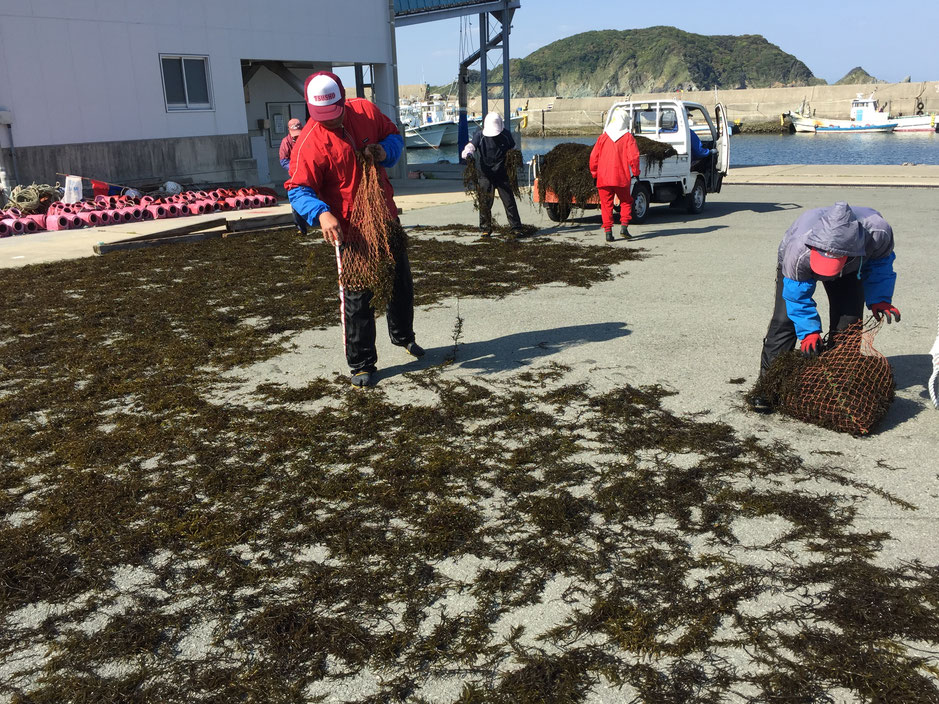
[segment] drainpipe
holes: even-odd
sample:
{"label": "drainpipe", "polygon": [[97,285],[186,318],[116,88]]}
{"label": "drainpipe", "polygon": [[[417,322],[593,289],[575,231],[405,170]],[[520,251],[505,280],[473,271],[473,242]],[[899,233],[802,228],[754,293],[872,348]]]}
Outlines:
{"label": "drainpipe", "polygon": [[480,70],[481,92],[481,114],[484,119],[488,112],[488,61],[487,57],[488,53],[488,17],[486,13],[480,13],[479,18],[480,44]]}
{"label": "drainpipe", "polygon": [[[394,0],[388,0],[388,16],[392,63],[388,70],[390,85],[391,111],[393,123],[397,126],[403,141],[405,138],[405,130],[401,121],[399,105],[400,101],[399,96],[398,69],[396,43],[396,33]],[[405,145],[401,157],[396,165],[390,171],[390,175],[397,178],[405,176],[407,168],[407,149]],[[377,99],[374,72],[374,66],[372,67],[373,97]]]}
{"label": "drainpipe", "polygon": [[511,135],[511,108],[510,87],[509,38],[511,22],[508,7],[508,0],[504,0],[504,7],[501,18],[502,29],[503,69],[503,115],[508,129]]}
{"label": "drainpipe", "polygon": [[0,163],[0,178],[4,183],[7,188],[0,188],[0,193],[4,193],[4,199],[8,200],[8,195],[19,182],[18,168],[13,137],[13,130],[12,126],[13,118],[11,111],[4,109],[0,109],[0,125],[6,125],[9,131],[10,145],[10,150],[13,168],[13,180],[11,184],[2,163]]}

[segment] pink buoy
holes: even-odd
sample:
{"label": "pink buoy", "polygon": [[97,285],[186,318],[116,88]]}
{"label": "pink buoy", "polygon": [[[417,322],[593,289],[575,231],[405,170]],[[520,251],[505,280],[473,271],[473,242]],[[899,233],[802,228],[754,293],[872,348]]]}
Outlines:
{"label": "pink buoy", "polygon": [[69,214],[65,216],[68,224],[67,229],[78,229],[84,227],[84,224],[77,215],[73,214]]}
{"label": "pink buoy", "polygon": [[37,232],[41,229],[37,223],[33,220],[25,217],[19,219],[19,221],[23,223],[24,229],[25,234],[29,234]]}
{"label": "pink buoy", "polygon": [[56,231],[69,229],[68,215],[64,214],[58,214],[56,215],[47,215],[46,222],[46,229],[52,231]]}
{"label": "pink buoy", "polygon": [[77,217],[86,225],[90,227],[95,227],[101,222],[97,211],[91,210],[86,210],[77,214]]}
{"label": "pink buoy", "polygon": [[25,219],[33,221],[37,226],[38,230],[44,230],[46,227],[45,223],[46,219],[46,215],[41,213],[26,215]]}
{"label": "pink buoy", "polygon": [[121,222],[125,223],[134,221],[133,208],[126,206],[121,208],[116,211],[121,218]]}
{"label": "pink buoy", "polygon": [[7,218],[1,221],[5,224],[9,233],[13,235],[20,235],[24,233],[25,229],[25,225],[21,220],[12,218]]}

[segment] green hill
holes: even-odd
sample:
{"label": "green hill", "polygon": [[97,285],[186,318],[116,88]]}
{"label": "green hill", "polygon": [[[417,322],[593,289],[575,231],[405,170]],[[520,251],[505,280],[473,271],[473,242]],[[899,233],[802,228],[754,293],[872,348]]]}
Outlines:
{"label": "green hill", "polygon": [[[649,28],[630,30],[605,30],[585,32],[548,44],[524,58],[510,60],[510,78],[513,97],[556,95],[566,97],[613,96],[636,92],[665,92],[680,89],[693,90],[815,85],[826,82],[816,78],[805,64],[758,35],[726,35],[708,36],[690,33],[667,25]],[[489,71],[489,83],[502,83],[502,65]],[[479,94],[479,86],[471,81],[468,87],[470,95]],[[445,92],[448,86],[441,86],[436,92]]]}
{"label": "green hill", "polygon": [[833,85],[846,85],[869,84],[884,83],[884,81],[879,80],[872,76],[859,66],[854,68]]}

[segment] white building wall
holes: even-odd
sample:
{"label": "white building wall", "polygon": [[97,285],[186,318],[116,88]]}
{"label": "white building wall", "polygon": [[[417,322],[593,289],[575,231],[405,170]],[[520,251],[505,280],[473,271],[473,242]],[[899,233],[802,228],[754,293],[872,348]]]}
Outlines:
{"label": "white building wall", "polygon": [[[240,59],[380,64],[382,75],[391,75],[392,45],[389,0],[158,0],[0,0],[0,107],[13,111],[16,147],[143,139],[242,134],[248,132]],[[159,54],[207,54],[214,108],[208,111],[167,111],[164,102]],[[390,85],[380,87],[380,107],[391,116],[395,112]],[[5,129],[0,132],[0,146],[9,146]]]}

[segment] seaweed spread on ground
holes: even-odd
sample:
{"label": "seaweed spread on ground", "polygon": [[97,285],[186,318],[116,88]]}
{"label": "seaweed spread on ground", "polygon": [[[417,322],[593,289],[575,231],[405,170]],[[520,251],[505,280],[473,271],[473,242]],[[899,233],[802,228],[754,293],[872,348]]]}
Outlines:
{"label": "seaweed spread on ground", "polygon": [[[341,687],[347,702],[583,702],[614,686],[623,701],[705,704],[729,700],[818,702],[848,697],[867,702],[933,703],[938,699],[939,569],[919,562],[888,564],[880,550],[890,536],[853,524],[860,505],[870,495],[910,508],[840,467],[807,464],[784,447],[737,436],[728,425],[669,413],[662,388],[625,385],[604,393],[569,381],[571,370],[545,361],[498,381],[486,376],[457,378],[436,367],[406,375],[425,402],[403,404],[391,390],[351,391],[343,379],[316,378],[298,389],[267,383],[238,399],[216,400],[234,381],[218,373],[287,351],[295,332],[335,323],[335,271],[330,249],[280,232],[8,270],[0,283],[5,308],[0,333],[0,695],[15,702],[303,702],[329,699]],[[608,278],[618,250],[540,242],[498,242],[486,247],[411,238],[421,304],[459,295],[496,296],[564,274],[569,285],[585,285]],[[304,250],[321,249],[304,270]]]}
{"label": "seaweed spread on ground", "polygon": [[887,412],[894,397],[895,382],[889,361],[873,347],[873,340],[882,325],[871,318],[865,323],[860,321],[833,336],[826,344],[826,350],[816,358],[807,359],[795,351],[780,355],[750,392],[749,397],[759,396],[770,401],[774,408],[795,418],[833,430],[859,435],[866,434]]}
{"label": "seaweed spread on ground", "polygon": [[[495,195],[491,192],[481,193],[479,185],[479,175],[475,158],[471,156],[466,159],[466,163],[463,172],[464,191],[472,198],[474,209],[479,210],[480,198],[488,198],[491,207]],[[506,153],[505,164],[510,187],[515,197],[520,199],[520,192],[518,180],[518,173],[522,166],[523,160],[521,150],[513,149]]]}

